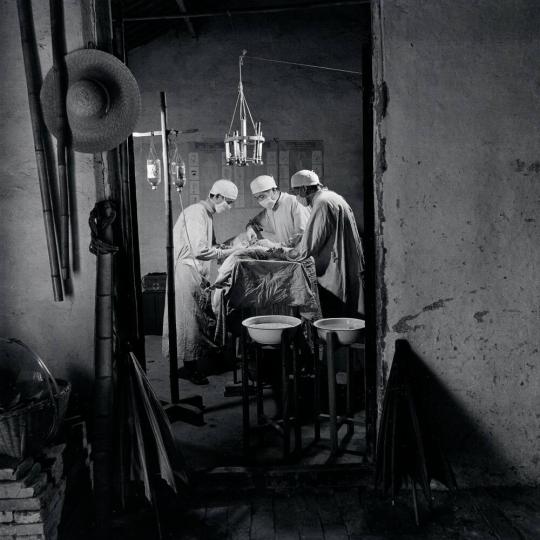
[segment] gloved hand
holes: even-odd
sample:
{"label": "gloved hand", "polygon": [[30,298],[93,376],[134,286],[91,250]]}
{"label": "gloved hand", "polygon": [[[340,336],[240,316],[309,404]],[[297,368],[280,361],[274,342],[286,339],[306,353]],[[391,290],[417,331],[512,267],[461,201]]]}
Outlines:
{"label": "gloved hand", "polygon": [[202,250],[197,254],[196,258],[200,260],[206,261],[214,259],[218,258],[217,257],[217,252],[216,248],[207,248]]}
{"label": "gloved hand", "polygon": [[239,248],[233,248],[235,247],[227,248],[221,248],[216,246],[202,250],[197,256],[197,259],[206,261],[215,259],[222,260],[227,257]]}
{"label": "gloved hand", "polygon": [[251,243],[255,242],[257,239],[257,235],[255,230],[250,226],[249,225],[246,229],[246,233],[248,242]]}
{"label": "gloved hand", "polygon": [[228,257],[231,254],[239,249],[240,248],[227,248],[223,249],[220,249],[219,251],[218,258],[220,259],[224,259]]}

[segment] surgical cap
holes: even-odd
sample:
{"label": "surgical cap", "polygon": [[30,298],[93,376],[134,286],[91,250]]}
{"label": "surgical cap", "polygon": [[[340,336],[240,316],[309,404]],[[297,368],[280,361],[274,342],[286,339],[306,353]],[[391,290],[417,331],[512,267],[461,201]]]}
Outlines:
{"label": "surgical cap", "polygon": [[319,185],[320,183],[318,175],[314,171],[308,170],[300,170],[294,174],[291,178],[291,188],[306,186]]}
{"label": "surgical cap", "polygon": [[238,193],[238,189],[236,185],[232,182],[228,180],[224,179],[220,179],[215,182],[210,190],[210,194],[215,195],[219,194],[229,199],[236,200]]}
{"label": "surgical cap", "polygon": [[251,191],[253,195],[265,191],[269,190],[273,188],[277,188],[277,185],[273,177],[268,175],[262,175],[255,178],[250,184]]}

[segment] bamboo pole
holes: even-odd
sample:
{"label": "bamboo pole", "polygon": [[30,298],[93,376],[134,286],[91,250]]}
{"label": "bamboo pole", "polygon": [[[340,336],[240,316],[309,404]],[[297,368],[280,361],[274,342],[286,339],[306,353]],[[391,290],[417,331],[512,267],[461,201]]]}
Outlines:
{"label": "bamboo pole", "polygon": [[[94,366],[95,377],[93,410],[94,414],[93,445],[95,512],[96,523],[95,539],[105,540],[111,537],[112,497],[112,469],[113,435],[114,430],[112,413],[114,400],[113,375],[113,356],[114,352],[113,329],[113,286],[114,258],[113,253],[98,252],[96,267],[95,339]],[[97,180],[97,197],[102,203],[110,199],[102,194],[111,190],[109,184],[112,175],[107,166],[106,157],[101,163],[103,170],[102,187]],[[112,244],[114,240],[112,225],[108,225],[103,232],[103,240]],[[103,219],[110,218],[113,210],[110,204],[104,211]]]}
{"label": "bamboo pole", "polygon": [[17,3],[24,63],[33,136],[37,167],[38,178],[41,195],[44,222],[54,300],[63,301],[63,292],[59,269],[56,232],[52,200],[48,173],[46,152],[43,142],[47,132],[44,123],[39,95],[42,81],[34,27],[31,0],[18,0]]}
{"label": "bamboo pole", "polygon": [[69,137],[69,131],[66,110],[67,75],[64,57],[64,38],[63,5],[62,0],[50,0],[51,35],[53,63],[52,71],[54,75],[57,118],[58,131],[57,142],[57,159],[59,190],[59,198],[60,256],[62,279],[67,280],[69,276],[69,203],[68,172],[66,164],[66,154]]}
{"label": "bamboo pole", "polygon": [[173,232],[170,179],[169,175],[167,125],[166,99],[165,92],[160,92],[161,122],[162,152],[162,165],[164,185],[164,194],[166,221],[166,232],[167,292],[167,300],[169,336],[169,370],[171,401],[173,404],[179,402],[178,374],[177,341],[176,324],[175,301],[174,261],[173,254]]}
{"label": "bamboo pole", "polygon": [[[112,525],[113,457],[113,443],[114,425],[113,412],[114,396],[113,363],[114,350],[113,329],[114,254],[101,252],[97,252],[96,270],[96,282],[94,371],[95,375],[93,412],[94,416],[93,443],[94,481],[95,539],[108,540],[111,536]],[[83,25],[83,39],[85,43],[107,52],[112,52],[112,32],[110,0],[81,0],[81,9]],[[94,153],[94,168],[97,202],[104,204],[104,220],[111,216],[113,210],[112,205],[105,205],[106,201],[112,201],[118,194],[118,162],[114,152]],[[112,222],[102,232],[102,239],[111,245],[115,239]]]}

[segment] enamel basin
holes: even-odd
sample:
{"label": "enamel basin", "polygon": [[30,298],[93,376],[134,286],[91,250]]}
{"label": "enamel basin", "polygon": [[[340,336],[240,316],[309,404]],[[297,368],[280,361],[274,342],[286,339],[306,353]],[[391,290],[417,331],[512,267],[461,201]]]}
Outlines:
{"label": "enamel basin", "polygon": [[251,338],[257,343],[265,345],[276,345],[281,343],[282,334],[284,329],[292,328],[296,328],[301,324],[301,320],[295,317],[282,315],[267,315],[251,317],[242,321],[242,324],[246,327]]}
{"label": "enamel basin", "polygon": [[349,318],[327,318],[323,319],[319,319],[313,323],[317,330],[320,339],[326,341],[327,333],[330,331],[334,331],[337,335],[338,342],[342,345],[346,345],[354,343],[358,341],[362,332],[365,327],[365,321],[361,319]]}

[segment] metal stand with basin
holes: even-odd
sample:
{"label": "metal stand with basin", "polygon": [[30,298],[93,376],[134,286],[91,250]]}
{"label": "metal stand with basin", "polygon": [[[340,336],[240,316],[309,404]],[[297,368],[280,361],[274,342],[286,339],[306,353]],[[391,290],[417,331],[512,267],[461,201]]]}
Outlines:
{"label": "metal stand with basin", "polygon": [[[260,430],[270,426],[278,430],[283,439],[282,451],[283,459],[288,459],[291,454],[291,425],[294,432],[294,453],[299,452],[302,446],[301,435],[301,428],[298,416],[299,375],[297,351],[294,345],[294,337],[301,323],[299,318],[277,315],[250,317],[244,320],[241,340],[242,376],[243,443],[244,455],[248,455],[251,450],[251,434],[254,429]],[[265,415],[264,408],[263,383],[261,371],[261,362],[265,350],[280,350],[281,370],[281,420],[272,420]],[[250,399],[253,394],[250,390],[248,364],[250,353],[254,353],[255,365],[255,393],[257,416],[257,426],[252,427],[250,419]],[[251,338],[249,342],[246,333]]]}
{"label": "metal stand with basin", "polygon": [[[366,322],[360,319],[344,318],[336,318],[334,319],[322,319],[315,321],[314,325],[317,330],[319,341],[323,343],[322,353],[326,356],[327,367],[329,415],[320,413],[320,409],[316,410],[315,421],[315,432],[320,435],[320,418],[329,418],[330,432],[330,455],[327,461],[333,461],[339,453],[344,451],[353,436],[355,423],[353,405],[354,396],[353,373],[353,353],[364,348],[361,334]],[[336,351],[341,347],[347,347],[346,374],[346,404],[344,416],[338,416],[337,411],[336,386],[336,370],[335,359]],[[338,435],[340,428],[346,425],[346,432],[340,441]],[[322,361],[321,356],[318,363]],[[319,346],[319,356],[321,351]]]}

